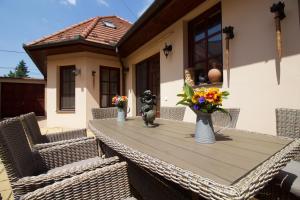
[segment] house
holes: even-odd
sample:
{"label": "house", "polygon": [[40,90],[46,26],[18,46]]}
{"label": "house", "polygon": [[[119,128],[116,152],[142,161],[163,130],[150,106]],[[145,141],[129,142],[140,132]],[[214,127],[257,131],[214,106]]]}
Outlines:
{"label": "house", "polygon": [[[276,49],[276,34],[274,17],[270,10],[271,5],[278,2],[273,0],[251,0],[246,1],[226,0],[187,0],[183,2],[179,0],[157,0],[148,9],[132,26],[127,22],[116,17],[90,19],[94,21],[99,20],[96,26],[87,21],[41,40],[24,46],[26,50],[47,78],[47,85],[46,89],[48,126],[62,126],[67,125],[85,127],[91,116],[90,108],[95,107],[107,107],[113,93],[106,93],[108,86],[112,88],[116,87],[129,98],[130,116],[139,115],[139,106],[138,96],[146,89],[150,89],[157,95],[158,103],[157,109],[162,106],[174,106],[178,100],[176,94],[181,92],[185,77],[185,69],[190,72],[196,85],[201,84],[206,87],[214,86],[219,87],[230,92],[229,99],[224,102],[224,107],[241,108],[237,128],[272,134],[276,133],[275,108],[280,107],[295,108],[300,109],[300,91],[297,87],[300,83],[300,72],[299,68],[300,58],[300,2],[295,0],[284,0],[286,17],[281,20],[282,40],[282,58],[279,58]],[[116,35],[114,42],[108,42],[104,39],[100,41],[94,37],[90,39],[93,34],[88,32],[97,26],[117,32],[119,26],[125,26]],[[220,82],[211,85],[207,80],[207,73],[212,66],[214,62],[222,72],[222,78]],[[234,38],[230,40],[229,54],[226,54],[225,36],[221,29],[228,26],[234,27]],[[67,74],[75,70],[75,87],[66,94],[62,90],[63,84],[71,79]],[[195,114],[187,108],[184,121],[195,121]],[[119,81],[110,81],[109,76],[120,73]],[[172,49],[165,55],[163,49],[171,45]],[[111,70],[113,66],[119,68],[118,72]],[[224,66],[229,55],[229,66]],[[113,25],[105,25],[105,20]],[[62,109],[62,105],[68,109]],[[114,25],[118,28],[111,28]]]}
{"label": "house", "polygon": [[122,73],[120,71],[121,65],[120,58],[115,49],[115,45],[132,25],[127,21],[115,16],[109,16],[105,17],[95,17],[74,25],[51,35],[24,45],[24,48],[30,56],[44,76],[47,81],[46,90],[46,101],[47,127],[68,127],[79,128],[86,127],[88,120],[92,117],[91,112],[91,108],[100,106],[104,107],[111,106],[111,99],[114,94],[120,93],[121,85],[120,78]]}

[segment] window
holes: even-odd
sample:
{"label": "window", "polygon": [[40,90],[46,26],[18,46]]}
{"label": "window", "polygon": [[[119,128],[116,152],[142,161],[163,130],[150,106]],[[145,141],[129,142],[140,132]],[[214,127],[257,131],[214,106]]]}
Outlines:
{"label": "window", "polygon": [[103,24],[107,27],[116,29],[117,28],[115,24],[109,21],[103,21]]}
{"label": "window", "polygon": [[222,58],[222,27],[221,20],[222,22],[221,13],[221,5],[217,3],[217,5],[201,15],[191,21],[188,26],[189,36],[189,65],[188,69],[193,75],[196,86],[202,83],[210,83],[207,76],[208,72],[211,68],[218,68],[222,72],[223,63]]}
{"label": "window", "polygon": [[60,110],[75,110],[75,75],[74,70],[75,72],[75,66],[61,66],[60,69]]}
{"label": "window", "polygon": [[103,107],[112,107],[112,99],[114,95],[120,94],[120,68],[106,67],[101,66],[100,69],[100,106]]}

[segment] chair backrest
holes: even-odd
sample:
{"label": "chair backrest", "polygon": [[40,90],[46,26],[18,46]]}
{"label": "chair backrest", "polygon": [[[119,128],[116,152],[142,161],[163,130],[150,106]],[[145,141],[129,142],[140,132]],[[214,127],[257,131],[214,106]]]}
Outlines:
{"label": "chair backrest", "polygon": [[212,114],[212,120],[214,125],[221,127],[235,128],[236,126],[240,111],[240,109],[238,108],[225,108],[225,110],[227,110],[231,116],[232,118],[230,122],[230,116],[229,118],[228,114],[217,111]]}
{"label": "chair backrest", "polygon": [[100,119],[113,118],[117,118],[117,108],[115,107],[110,107],[108,108],[92,108],[92,113],[93,119]]}
{"label": "chair backrest", "polygon": [[184,116],[186,108],[187,107],[161,107],[160,110],[160,118],[167,119],[182,121],[183,121]]}
{"label": "chair backrest", "polygon": [[276,125],[277,135],[279,136],[283,136],[293,138],[300,138],[300,109],[276,108]]}
{"label": "chair backrest", "polygon": [[31,176],[35,174],[36,170],[34,156],[27,141],[23,127],[19,118],[12,118],[4,121],[0,122],[0,153],[1,159],[6,169],[9,178],[12,182],[16,181],[20,178],[27,176]]}
{"label": "chair backrest", "polygon": [[25,114],[20,116],[20,118],[26,134],[31,145],[32,145],[43,143],[48,142],[50,141],[46,141],[46,137],[43,137],[41,133],[40,128],[38,124],[38,122],[36,118],[35,113],[31,112],[32,113]]}

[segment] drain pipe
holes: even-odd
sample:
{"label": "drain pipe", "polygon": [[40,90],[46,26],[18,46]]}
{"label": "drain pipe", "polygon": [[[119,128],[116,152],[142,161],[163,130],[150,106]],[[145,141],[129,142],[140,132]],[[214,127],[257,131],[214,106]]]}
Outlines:
{"label": "drain pipe", "polygon": [[115,49],[118,59],[119,57],[119,60],[121,64],[121,80],[122,82],[121,95],[125,95],[125,73],[126,73],[128,69],[125,66],[121,56],[118,49],[118,47],[117,45]]}

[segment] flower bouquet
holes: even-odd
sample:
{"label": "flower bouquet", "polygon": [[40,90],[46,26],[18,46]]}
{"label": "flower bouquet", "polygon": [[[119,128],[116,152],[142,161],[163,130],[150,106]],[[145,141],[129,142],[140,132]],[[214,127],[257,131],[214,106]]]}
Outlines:
{"label": "flower bouquet", "polygon": [[126,117],[125,109],[127,105],[127,102],[128,100],[126,96],[119,96],[117,95],[112,98],[112,104],[117,107],[118,110],[117,121],[122,122],[124,122]]}
{"label": "flower bouquet", "polygon": [[216,111],[220,111],[226,113],[228,112],[222,108],[222,103],[223,99],[226,99],[229,94],[227,91],[222,91],[218,88],[212,87],[214,88],[201,88],[193,89],[190,85],[185,84],[183,88],[183,93],[176,95],[182,98],[177,104],[188,106],[195,112],[197,116],[196,125],[195,138],[198,143],[214,143],[215,139],[213,127],[211,118],[211,114]]}

